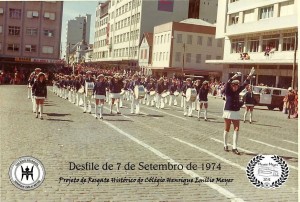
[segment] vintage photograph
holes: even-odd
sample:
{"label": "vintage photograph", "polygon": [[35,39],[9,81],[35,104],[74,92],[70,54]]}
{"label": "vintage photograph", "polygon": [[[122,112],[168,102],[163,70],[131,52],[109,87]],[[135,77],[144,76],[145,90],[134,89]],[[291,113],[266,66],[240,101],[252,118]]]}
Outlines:
{"label": "vintage photograph", "polygon": [[63,201],[74,202],[130,201],[211,202],[270,202],[280,201],[299,202],[298,155],[298,80],[300,6],[298,0],[125,0],[70,1],[0,1],[0,114],[1,166],[0,201],[52,202]]}

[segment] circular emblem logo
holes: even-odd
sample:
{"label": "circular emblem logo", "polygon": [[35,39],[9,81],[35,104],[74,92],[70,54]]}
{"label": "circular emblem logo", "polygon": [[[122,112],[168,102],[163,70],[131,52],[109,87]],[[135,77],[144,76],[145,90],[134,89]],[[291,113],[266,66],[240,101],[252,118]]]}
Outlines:
{"label": "circular emblem logo", "polygon": [[287,180],[289,171],[287,163],[280,157],[276,155],[257,155],[248,163],[247,170],[247,175],[250,182],[254,185],[259,188],[277,188],[279,187]]}
{"label": "circular emblem logo", "polygon": [[9,170],[9,174],[11,182],[18,188],[24,190],[32,190],[40,186],[44,180],[45,176],[45,172],[44,167],[41,162],[37,159],[29,156],[25,156],[18,159],[12,163]]}

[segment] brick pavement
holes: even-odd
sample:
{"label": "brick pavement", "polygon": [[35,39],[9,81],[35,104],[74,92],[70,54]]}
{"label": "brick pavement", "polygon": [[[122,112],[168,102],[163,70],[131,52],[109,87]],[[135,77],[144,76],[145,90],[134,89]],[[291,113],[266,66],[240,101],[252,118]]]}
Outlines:
{"label": "brick pavement", "polygon": [[[26,97],[26,86],[0,86],[0,93],[2,105],[0,109],[1,119],[1,138],[1,201],[145,201],[231,201],[226,196],[204,184],[197,184],[183,185],[179,183],[163,183],[158,186],[154,183],[128,183],[88,184],[72,184],[68,186],[59,182],[59,177],[78,177],[89,176],[97,178],[106,177],[153,177],[192,178],[182,171],[150,171],[142,170],[126,171],[122,170],[104,171],[68,171],[68,161],[83,163],[87,161],[100,163],[109,162],[113,164],[131,162],[137,164],[142,161],[149,163],[167,163],[167,161],[156,154],[152,151],[115,130],[111,126],[115,126],[124,132],[179,163],[185,164],[193,162],[201,166],[201,163],[216,162],[221,163],[222,171],[207,171],[199,169],[193,172],[200,176],[232,178],[234,182],[227,185],[217,184],[239,198],[248,201],[297,201],[298,179],[297,170],[291,169],[289,179],[280,189],[274,190],[258,189],[251,185],[242,169],[237,166],[231,165],[203,151],[208,151],[241,167],[245,167],[254,154],[244,154],[238,157],[230,153],[225,153],[221,144],[210,138],[222,140],[223,123],[221,117],[222,99],[210,99],[208,112],[209,122],[197,121],[195,117],[184,120],[177,118],[183,116],[182,109],[174,107],[165,109],[162,113],[151,108],[142,106],[141,111],[147,115],[131,116],[128,108],[122,108],[122,113],[126,116],[105,116],[105,123],[96,120],[88,114],[83,114],[81,109],[49,92],[44,120],[35,119],[31,109],[31,103]],[[254,116],[255,121],[253,125],[241,123],[239,146],[257,153],[270,154],[277,154],[285,157],[290,165],[297,167],[298,161],[298,156],[290,152],[270,147],[250,141],[249,138],[270,144],[293,151],[297,151],[297,145],[282,140],[297,142],[297,120],[287,120],[285,115],[279,112],[264,110],[256,110]],[[31,155],[42,161],[46,170],[46,179],[40,187],[32,191],[20,191],[10,183],[7,173],[10,165],[17,157]],[[202,149],[201,151],[180,142],[174,138],[190,143]],[[126,107],[130,106],[126,102]]]}

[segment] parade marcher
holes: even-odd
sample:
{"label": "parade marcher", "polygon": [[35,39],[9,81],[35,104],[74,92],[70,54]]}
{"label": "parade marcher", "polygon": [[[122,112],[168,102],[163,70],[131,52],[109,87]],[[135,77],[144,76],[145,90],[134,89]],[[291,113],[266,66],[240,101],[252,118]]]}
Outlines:
{"label": "parade marcher", "polygon": [[36,118],[38,118],[38,114],[40,111],[40,119],[43,119],[43,109],[44,101],[47,97],[47,87],[45,78],[45,74],[43,73],[39,73],[37,77],[37,79],[34,83],[32,87],[32,91],[35,98],[36,104]]}
{"label": "parade marcher", "polygon": [[151,92],[155,91],[155,87],[156,88],[154,83],[154,79],[152,78],[150,78],[150,82],[148,83],[146,87],[147,91],[146,96],[147,103],[146,104],[148,107],[151,103],[151,106],[154,106],[154,95],[150,95],[150,91]]}
{"label": "parade marcher", "polygon": [[84,101],[83,99],[84,105],[84,111],[83,113],[89,112],[91,115],[91,106],[92,92],[88,92],[93,90],[93,87],[91,90],[90,88],[94,86],[94,79],[92,77],[91,73],[92,73],[91,71],[87,71],[86,73],[86,77],[84,81],[85,92]]}
{"label": "parade marcher", "polygon": [[36,101],[33,94],[32,87],[37,78],[38,74],[42,71],[41,70],[40,68],[35,68],[34,72],[32,72],[31,81],[30,79],[29,84],[31,87],[31,95],[32,93],[31,99],[33,106],[33,113],[36,113]]}
{"label": "parade marcher", "polygon": [[135,86],[140,85],[140,83],[138,79],[138,75],[133,75],[133,77],[129,87],[131,92],[131,114],[133,114],[134,112],[134,108],[135,110],[136,115],[140,113],[140,109],[139,100],[138,98],[137,100],[134,94],[134,90]]}
{"label": "parade marcher", "polygon": [[163,86],[164,79],[161,77],[158,81],[156,85],[156,108],[163,108],[164,105],[165,104],[161,103],[165,101],[163,100],[161,95],[164,91],[165,90],[164,88],[164,84]]}
{"label": "parade marcher", "polygon": [[174,94],[175,91],[177,91],[176,79],[174,78],[173,77],[172,82],[169,86],[169,89],[168,89],[170,93],[169,106],[171,106],[174,101],[174,106],[177,106],[177,100],[175,95]]}
{"label": "parade marcher", "polygon": [[294,92],[293,91],[292,87],[289,87],[288,90],[288,94],[286,96],[286,106],[288,110],[288,119],[290,119],[290,115],[293,115],[295,110],[295,98],[296,96]]}
{"label": "parade marcher", "polygon": [[[184,116],[189,115],[187,116],[192,117],[192,103],[191,101],[187,101],[186,98],[186,92],[188,88],[192,88],[193,87],[191,78],[187,78],[186,80],[186,84],[183,87],[182,92],[183,100]],[[187,109],[188,107],[188,111]]]}
{"label": "parade marcher", "polygon": [[[109,88],[107,88],[106,91],[106,102],[109,103],[110,101],[110,97]],[[107,76],[106,79],[107,84],[108,82],[108,87],[110,85],[112,78],[111,76]]]}
{"label": "parade marcher", "polygon": [[207,114],[208,102],[208,98],[207,98],[209,90],[208,81],[204,81],[202,84],[201,88],[199,90],[199,94],[197,95],[199,95],[198,99],[199,97],[199,102],[200,104],[198,112],[198,120],[200,120],[200,117],[203,105],[204,105],[204,118],[206,122],[207,120]]}
{"label": "parade marcher", "polygon": [[112,114],[112,108],[116,101],[117,110],[117,114],[121,114],[119,110],[120,106],[119,107],[120,97],[121,90],[123,86],[123,80],[121,79],[120,78],[118,74],[115,74],[114,79],[113,77],[109,85],[109,91],[111,100],[110,103],[110,114]]}
{"label": "parade marcher", "polygon": [[[104,76],[105,75],[101,74],[97,77],[97,81],[94,86],[93,93],[93,94],[95,98],[95,105],[96,103],[95,110],[95,117],[97,120],[97,118],[103,119],[103,111],[104,103],[106,92],[107,84],[104,80]],[[98,117],[98,108],[100,108],[99,113],[100,111],[100,116]]]}
{"label": "parade marcher", "polygon": [[255,106],[255,101],[252,90],[252,86],[250,85],[248,85],[247,89],[247,93],[245,95],[245,101],[244,99],[245,108],[244,118],[243,120],[245,124],[246,121],[246,117],[249,110],[250,113],[250,117],[249,121],[251,125],[252,121],[253,115],[254,104]]}
{"label": "parade marcher", "polygon": [[32,88],[31,90],[32,87],[31,82],[32,84],[32,80],[34,80],[35,74],[31,73],[33,74],[30,74],[28,81],[28,99],[31,99],[32,97]]}
{"label": "parade marcher", "polygon": [[[144,86],[145,90],[147,85],[145,77],[143,75],[141,78],[140,85]],[[146,104],[146,100],[147,96],[144,97],[144,98],[140,100],[140,104]]]}
{"label": "parade marcher", "polygon": [[130,88],[129,90],[130,84],[130,80],[129,79],[125,79],[124,88],[125,93],[124,94],[124,100],[125,100],[129,101],[130,99]]}
{"label": "parade marcher", "polygon": [[224,135],[223,133],[224,141],[224,150],[229,152],[227,144],[228,131],[229,133],[231,123],[233,123],[234,128],[233,139],[233,145],[232,152],[238,155],[240,155],[239,151],[237,149],[238,134],[239,130],[240,122],[240,116],[239,111],[241,106],[239,100],[239,94],[249,83],[250,76],[247,77],[242,86],[240,86],[240,82],[239,80],[235,80],[239,75],[240,74],[236,74],[231,78],[230,78],[226,84],[225,89],[226,101],[223,113],[224,123],[225,121]]}

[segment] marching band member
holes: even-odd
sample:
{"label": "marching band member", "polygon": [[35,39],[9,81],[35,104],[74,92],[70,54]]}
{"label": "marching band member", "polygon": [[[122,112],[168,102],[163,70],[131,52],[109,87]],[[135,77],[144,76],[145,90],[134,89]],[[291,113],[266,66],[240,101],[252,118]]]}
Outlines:
{"label": "marching band member", "polygon": [[124,88],[125,93],[124,96],[124,100],[125,100],[129,101],[130,99],[130,88],[129,90],[130,84],[130,80],[129,79],[125,79]]}
{"label": "marching band member", "polygon": [[[143,85],[145,89],[147,85],[147,84],[144,76],[141,77],[140,85]],[[145,104],[146,102],[146,97],[148,96],[145,96],[143,100],[142,98],[140,101],[141,104]]]}
{"label": "marching band member", "polygon": [[121,90],[123,86],[123,80],[121,79],[120,78],[118,74],[116,74],[115,73],[114,78],[112,78],[110,83],[109,86],[109,91],[111,100],[110,105],[110,114],[112,114],[112,108],[116,99],[117,114],[122,114],[119,112],[119,108],[120,96]]}
{"label": "marching band member", "polygon": [[151,96],[150,93],[151,91],[155,91],[155,87],[154,80],[153,78],[150,78],[150,82],[148,83],[146,88],[147,90],[146,98],[147,102],[147,104],[146,102],[147,106],[149,106],[151,102],[151,106],[154,106],[154,96]]}
{"label": "marching band member", "polygon": [[238,74],[236,74],[231,78],[230,78],[226,84],[225,89],[226,101],[224,109],[223,116],[225,124],[224,133],[223,138],[224,136],[224,150],[228,152],[227,139],[228,133],[230,129],[231,122],[232,122],[234,127],[233,140],[233,147],[232,152],[238,155],[240,155],[240,153],[237,149],[238,134],[240,122],[240,116],[239,112],[241,105],[240,107],[239,98],[239,93],[248,85],[250,77],[248,76],[246,80],[244,82],[242,86],[240,86],[240,84],[239,80],[235,80],[238,76]]}
{"label": "marching band member", "polygon": [[132,80],[130,84],[131,98],[131,114],[135,113],[134,112],[134,107],[136,110],[135,109],[136,114],[139,114],[140,112],[139,99],[136,99],[134,95],[134,90],[135,86],[139,85],[141,83],[138,80],[138,75],[134,74]]}
{"label": "marching band member", "polygon": [[[110,101],[109,97],[110,98],[109,90],[107,87],[106,92],[106,102],[109,103]],[[107,76],[106,78],[108,85],[109,86],[111,82],[112,78],[111,76]]]}
{"label": "marching band member", "polygon": [[255,103],[255,99],[254,99],[251,85],[248,85],[247,88],[247,93],[245,95],[245,103],[244,101],[245,107],[244,120],[244,124],[246,121],[246,117],[249,110],[250,112],[250,119],[249,121],[251,125],[252,121],[253,111]]}
{"label": "marching band member", "polygon": [[[82,74],[80,74],[79,73],[78,78],[75,85],[76,85],[76,105],[78,106],[82,105],[80,104],[83,103],[84,97],[85,96],[84,93],[84,79]],[[81,90],[81,91],[78,90],[82,89]]]}
{"label": "marching band member", "polygon": [[198,99],[199,97],[200,106],[198,112],[198,120],[200,120],[200,116],[203,104],[204,106],[204,117],[206,122],[207,120],[207,112],[208,104],[208,100],[207,96],[209,91],[208,81],[204,81],[202,84],[202,86],[199,90],[199,94],[197,95],[199,95]]}
{"label": "marching band member", "polygon": [[[168,78],[165,78],[163,83],[164,93],[168,91],[169,87],[169,85]],[[162,98],[162,108],[164,108],[165,104],[168,103],[167,97],[169,96],[164,96],[166,97]]]}
{"label": "marching band member", "polygon": [[184,100],[185,96],[183,96],[183,90],[182,92],[183,88],[186,84],[188,82],[184,81],[183,81],[181,85],[181,83],[179,84],[180,88],[181,93],[182,91],[181,97],[181,108],[185,107],[184,106]]}
{"label": "marching band member", "polygon": [[[186,92],[188,88],[192,88],[193,87],[192,84],[191,78],[187,78],[186,80],[186,84],[183,87],[182,92],[183,100],[184,116],[189,115],[187,116],[192,117],[192,102],[190,101],[186,101]],[[188,107],[188,112],[187,110]]]}
{"label": "marching band member", "polygon": [[32,97],[32,88],[31,90],[32,87],[31,82],[34,78],[35,74],[31,73],[28,79],[28,99],[31,99]]}
{"label": "marching band member", "polygon": [[177,87],[176,80],[177,79],[173,78],[172,83],[169,87],[170,96],[169,105],[170,107],[172,104],[172,102],[174,102],[174,106],[177,106],[177,102],[176,97],[174,94],[175,91],[177,91]]}
{"label": "marching band member", "polygon": [[39,73],[37,77],[37,79],[34,83],[32,87],[33,94],[35,98],[36,106],[36,110],[35,108],[36,114],[36,118],[38,118],[38,114],[40,111],[40,119],[43,119],[43,107],[44,101],[47,97],[47,87],[45,79],[45,74],[43,73]]}
{"label": "marching band member", "polygon": [[90,84],[94,83],[94,79],[92,77],[91,73],[92,73],[91,71],[87,71],[86,73],[86,77],[84,81],[85,90],[85,94],[83,102],[84,102],[84,112],[82,113],[86,113],[88,111],[91,115],[91,103],[92,95],[88,95],[90,94],[87,92],[86,93],[88,85],[92,85]]}
{"label": "marching band member", "polygon": [[158,80],[158,81],[156,85],[156,108],[164,108],[161,106],[165,106],[163,105],[162,104],[163,101],[161,95],[164,91],[164,87],[163,83],[164,81],[162,77]]}
{"label": "marching band member", "polygon": [[98,116],[98,109],[100,106],[100,114],[99,118],[102,119],[103,119],[103,109],[106,92],[107,84],[104,80],[104,76],[105,75],[101,74],[97,77],[97,81],[99,81],[95,83],[93,91],[93,95],[95,96],[95,105],[96,103],[95,110],[95,117],[97,120]]}

